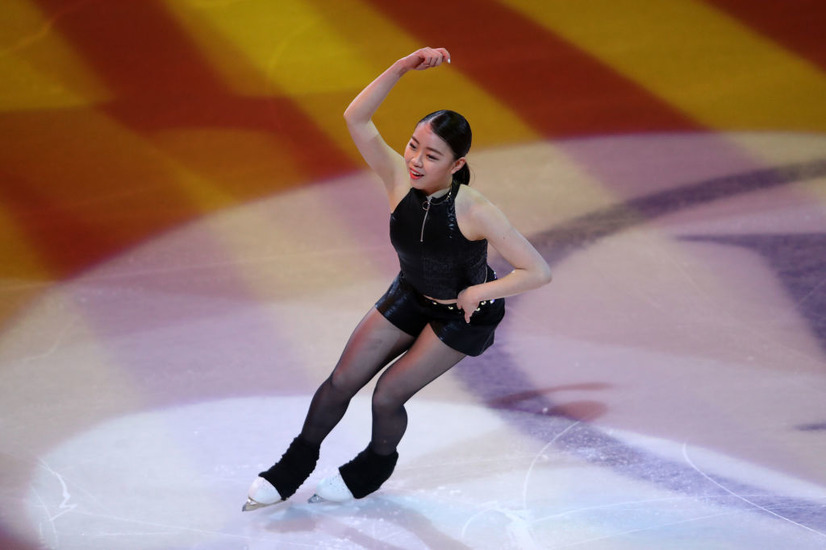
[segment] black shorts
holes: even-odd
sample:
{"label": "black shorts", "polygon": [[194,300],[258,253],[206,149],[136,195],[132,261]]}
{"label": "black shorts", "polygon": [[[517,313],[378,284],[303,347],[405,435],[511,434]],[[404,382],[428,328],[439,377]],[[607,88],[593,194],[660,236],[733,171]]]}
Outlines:
{"label": "black shorts", "polygon": [[[493,344],[495,329],[505,315],[505,300],[501,298],[482,302],[472,316],[469,324],[465,322],[464,313],[454,305],[446,305],[427,299],[408,283],[400,273],[383,296],[374,305],[392,324],[410,335],[418,336],[428,323],[440,339],[451,348],[470,356],[478,356]],[[496,279],[489,267],[488,280]]]}

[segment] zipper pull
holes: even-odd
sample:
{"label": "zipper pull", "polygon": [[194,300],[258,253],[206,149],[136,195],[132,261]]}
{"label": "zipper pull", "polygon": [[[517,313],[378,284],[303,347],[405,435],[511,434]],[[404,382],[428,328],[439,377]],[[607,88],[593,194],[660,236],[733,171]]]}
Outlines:
{"label": "zipper pull", "polygon": [[428,197],[426,202],[422,203],[422,207],[425,212],[423,219],[420,235],[420,242],[423,242],[424,232],[426,222],[429,211],[431,198]]}

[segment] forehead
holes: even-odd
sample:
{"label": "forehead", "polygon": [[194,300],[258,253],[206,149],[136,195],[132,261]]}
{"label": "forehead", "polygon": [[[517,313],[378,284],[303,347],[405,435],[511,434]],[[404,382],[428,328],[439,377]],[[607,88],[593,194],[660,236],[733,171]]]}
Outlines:
{"label": "forehead", "polygon": [[434,150],[443,154],[447,154],[450,150],[449,145],[433,131],[429,123],[419,123],[413,133],[411,139],[417,142],[422,146]]}

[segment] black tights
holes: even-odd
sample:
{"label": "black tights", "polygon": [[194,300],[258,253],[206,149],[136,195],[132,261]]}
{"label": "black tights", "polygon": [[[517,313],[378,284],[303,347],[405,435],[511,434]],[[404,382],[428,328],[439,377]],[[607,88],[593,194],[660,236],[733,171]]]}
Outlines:
{"label": "black tights", "polygon": [[393,362],[380,376],[372,396],[372,434],[370,446],[376,454],[389,455],[395,451],[407,427],[407,415],[404,405],[414,394],[459,362],[465,355],[441,342],[428,325],[417,338],[398,329],[373,308],[356,327],[331,375],[323,382],[314,395],[301,432],[302,438],[311,443],[320,444],[343,417],[353,396],[386,366]]}

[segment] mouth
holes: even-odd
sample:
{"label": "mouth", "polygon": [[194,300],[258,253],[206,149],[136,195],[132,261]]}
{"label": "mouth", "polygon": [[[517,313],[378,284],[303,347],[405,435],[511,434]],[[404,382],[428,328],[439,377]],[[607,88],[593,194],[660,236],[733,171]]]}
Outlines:
{"label": "mouth", "polygon": [[421,178],[425,174],[423,174],[412,169],[409,169],[409,172],[411,179],[416,180]]}

